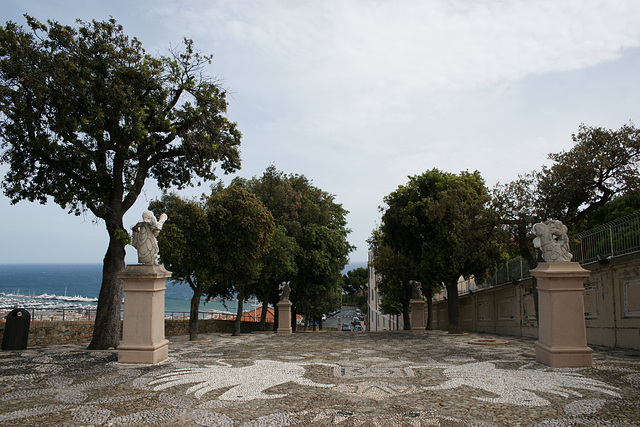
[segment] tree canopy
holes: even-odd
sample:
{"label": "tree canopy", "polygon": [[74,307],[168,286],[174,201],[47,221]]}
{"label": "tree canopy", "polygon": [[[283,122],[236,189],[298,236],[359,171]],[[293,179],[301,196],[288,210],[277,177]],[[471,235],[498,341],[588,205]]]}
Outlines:
{"label": "tree canopy", "polygon": [[575,146],[569,151],[549,154],[549,159],[555,163],[550,167],[544,167],[537,175],[537,198],[539,210],[545,217],[559,219],[569,226],[578,226],[588,215],[620,195],[637,191],[640,187],[640,131],[630,124],[622,126],[619,130],[609,130],[599,127],[588,127],[583,124],[579,128],[578,134],[571,135]]}
{"label": "tree canopy", "polygon": [[240,165],[239,147],[241,135],[235,124],[227,119],[225,93],[215,80],[206,75],[205,66],[211,62],[211,57],[201,55],[190,40],[184,40],[184,50],[172,52],[170,56],[154,57],[146,53],[137,39],[128,37],[113,18],[107,21],[77,22],[77,28],[50,21],[46,25],[26,15],[28,30],[10,21],[0,28],[0,141],[3,151],[0,160],[10,166],[2,184],[4,191],[13,203],[23,200],[45,203],[51,200],[75,215],[87,210],[104,221],[109,235],[109,245],[104,261],[103,276],[93,339],[89,347],[94,349],[115,347],[119,342],[122,285],[115,274],[124,268],[125,245],[129,239],[122,223],[123,214],[135,203],[147,178],[155,178],[160,188],[187,186],[195,179],[213,180],[217,165],[225,172],[235,171]]}
{"label": "tree canopy", "polygon": [[444,283],[447,288],[449,311],[449,333],[460,333],[457,283],[460,276],[468,277],[474,276],[478,281],[485,277],[503,257],[502,245],[504,241],[495,211],[490,208],[490,196],[479,173],[462,172],[457,175],[433,169],[422,174],[411,177],[406,185],[400,187],[385,198],[387,208],[383,211],[381,229],[384,243],[405,256],[416,266],[415,277],[425,286]]}
{"label": "tree canopy", "polygon": [[640,131],[632,124],[627,124],[616,130],[609,130],[599,127],[591,127],[581,124],[577,134],[571,135],[575,145],[568,151],[548,154],[553,164],[540,170],[523,174],[510,183],[497,185],[493,191],[494,204],[500,212],[501,221],[512,237],[514,252],[526,259],[534,268],[536,260],[536,254],[531,243],[533,239],[531,228],[534,223],[550,219],[560,219],[569,229],[574,234],[626,215],[638,209],[640,197]]}
{"label": "tree canopy", "polygon": [[216,258],[216,249],[212,243],[211,229],[205,210],[204,200],[184,200],[174,193],[163,195],[161,199],[152,201],[149,207],[157,216],[165,212],[169,219],[164,225],[162,231],[158,237],[158,244],[160,252],[160,260],[172,274],[171,280],[182,283],[187,283],[193,292],[190,307],[189,330],[190,340],[198,340],[198,316],[201,299],[208,285],[212,283],[214,275],[213,266],[210,260]]}
{"label": "tree canopy", "polygon": [[263,266],[263,256],[268,252],[274,229],[274,222],[272,214],[256,196],[238,186],[233,185],[213,194],[207,201],[207,216],[211,229],[211,237],[216,251],[215,258],[207,260],[214,266],[215,284],[207,289],[210,296],[235,294],[238,301],[238,307],[234,331],[234,335],[239,335],[244,299],[255,293],[255,287]]}
{"label": "tree canopy", "polygon": [[305,315],[307,319],[315,318],[337,304],[342,270],[348,261],[348,254],[353,249],[346,239],[350,231],[347,227],[346,218],[347,211],[334,200],[334,196],[316,187],[303,175],[286,174],[276,170],[275,166],[269,166],[262,177],[255,177],[249,180],[241,179],[234,180],[234,185],[239,185],[256,194],[272,213],[276,224],[276,232],[273,237],[272,248],[265,257],[265,268],[260,280],[263,287],[262,300],[277,298],[277,285],[283,281],[291,281],[291,290],[292,314],[300,313]]}

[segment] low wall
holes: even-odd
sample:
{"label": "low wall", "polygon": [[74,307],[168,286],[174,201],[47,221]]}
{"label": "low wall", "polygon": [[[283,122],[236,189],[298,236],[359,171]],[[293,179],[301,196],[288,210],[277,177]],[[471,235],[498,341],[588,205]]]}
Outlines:
{"label": "low wall", "polygon": [[[591,271],[590,277],[585,280],[584,302],[587,339],[588,344],[640,349],[640,253],[613,258],[608,264],[591,263],[582,267]],[[462,330],[538,338],[538,331],[533,294],[533,278],[521,280],[518,284],[507,284],[482,290],[477,290],[473,293],[460,296],[460,319]],[[433,303],[432,328],[448,330],[448,313],[446,300]]]}
{"label": "low wall", "polygon": [[[33,346],[56,345],[90,342],[92,338],[94,325],[94,321],[34,321],[30,323],[28,345],[29,347]],[[199,322],[199,333],[232,333],[234,328],[233,321],[210,319],[201,319]],[[188,320],[171,320],[167,319],[165,322],[165,336],[173,336],[188,335]],[[247,333],[258,331],[260,326],[259,322],[241,322],[241,333]],[[4,333],[4,323],[0,323],[0,342]],[[273,330],[273,323],[267,323],[267,330]]]}

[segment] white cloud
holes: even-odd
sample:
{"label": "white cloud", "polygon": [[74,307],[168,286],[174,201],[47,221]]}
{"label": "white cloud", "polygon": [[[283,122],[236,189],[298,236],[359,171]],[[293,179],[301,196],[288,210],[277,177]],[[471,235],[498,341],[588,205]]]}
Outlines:
{"label": "white cloud", "polygon": [[[229,116],[243,130],[243,176],[260,175],[271,162],[286,173],[303,173],[322,189],[335,194],[351,213],[352,243],[361,249],[352,258],[356,261],[366,260],[365,241],[375,223],[383,197],[411,176],[435,167],[446,171],[479,170],[489,185],[514,179],[519,174],[540,168],[547,154],[571,147],[570,135],[581,124],[619,128],[639,111],[640,88],[636,83],[640,67],[640,3],[636,0],[473,0],[312,0],[197,0],[186,2],[141,0],[134,5],[123,0],[88,2],[28,0],[23,6],[8,5],[5,15],[23,24],[22,8],[42,20],[53,18],[72,25],[74,17],[104,19],[114,16],[130,35],[139,37],[150,54],[165,53],[166,46],[179,44],[183,36],[194,39],[197,48],[215,57],[210,73],[224,78],[224,86],[231,90]],[[1,212],[15,228],[38,238],[44,252],[55,253],[59,237],[51,234],[47,247],[46,227],[36,229],[8,205]],[[146,202],[143,195],[126,220],[127,226],[139,216]],[[100,260],[102,250],[81,252],[79,256]],[[156,196],[149,182],[149,198]],[[190,193],[206,191],[204,186]]]}
{"label": "white cloud", "polygon": [[[447,97],[500,82],[518,80],[528,75],[579,69],[619,57],[622,48],[640,45],[640,3],[632,1],[524,1],[497,2],[347,1],[338,2],[260,1],[197,1],[186,4],[168,3],[157,13],[174,24],[193,32],[202,38],[222,44],[231,43],[251,53],[253,62],[245,72],[254,74],[255,88],[271,95],[272,86],[278,88],[281,102],[293,101],[303,97],[315,100],[314,114],[304,115],[303,127],[313,126],[318,131],[337,130],[356,125],[367,126],[382,122],[408,122],[421,113],[416,107],[428,110],[447,107]],[[295,118],[300,112],[290,112]]]}

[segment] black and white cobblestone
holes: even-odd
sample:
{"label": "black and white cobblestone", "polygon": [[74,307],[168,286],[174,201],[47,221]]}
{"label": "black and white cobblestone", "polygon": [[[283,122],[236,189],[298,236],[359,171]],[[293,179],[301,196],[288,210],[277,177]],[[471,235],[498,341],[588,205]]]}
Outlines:
{"label": "black and white cobblestone", "polygon": [[131,365],[118,363],[116,352],[90,352],[81,345],[39,347],[21,351],[0,353],[0,426],[89,426],[152,426],[334,426],[562,426],[587,425],[640,426],[640,359],[636,350],[594,348],[594,368],[554,369],[538,364],[529,356],[534,340],[508,338],[507,345],[477,346],[477,340],[496,340],[504,338],[479,334],[452,336],[440,333],[413,334],[400,332],[372,333],[326,332],[285,335],[257,333],[234,337],[218,334],[207,335],[202,341],[190,342],[183,337],[171,338],[169,360],[156,365]]}

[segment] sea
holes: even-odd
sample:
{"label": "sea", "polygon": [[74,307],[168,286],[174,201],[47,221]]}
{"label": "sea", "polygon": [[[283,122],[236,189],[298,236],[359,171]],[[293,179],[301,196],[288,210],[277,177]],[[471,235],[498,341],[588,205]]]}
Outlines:
{"label": "sea", "polygon": [[[97,305],[102,275],[102,264],[0,264],[0,312],[7,312],[15,308],[25,308],[33,313],[60,310],[75,309],[89,311],[94,310]],[[189,285],[168,281],[165,293],[165,315],[170,316],[188,316],[190,309],[190,300],[193,294]],[[237,311],[237,302],[232,300],[223,301],[213,300],[207,302],[202,299],[199,310],[202,313],[211,312],[234,315]],[[243,305],[243,311],[253,310],[261,305],[257,300],[248,300]],[[350,263],[343,272],[359,267],[366,267],[366,263]]]}
{"label": "sea", "polygon": [[[0,264],[0,311],[9,311],[14,308],[24,308],[34,312],[67,309],[96,309],[102,278],[102,264]],[[165,314],[188,315],[190,308],[190,300],[193,294],[189,285],[168,281],[165,293]],[[199,307],[201,312],[213,310],[223,313],[236,314],[238,302],[213,300],[205,303],[204,298]],[[243,305],[244,310],[253,310],[257,303],[250,301]]]}

